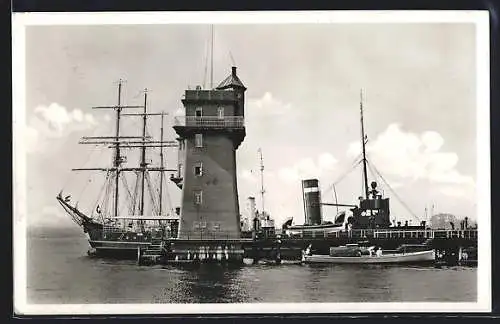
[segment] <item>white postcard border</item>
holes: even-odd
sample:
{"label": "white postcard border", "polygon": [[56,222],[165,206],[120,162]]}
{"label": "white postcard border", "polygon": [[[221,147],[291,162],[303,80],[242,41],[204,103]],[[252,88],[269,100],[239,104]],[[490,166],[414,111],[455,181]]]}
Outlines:
{"label": "white postcard border", "polygon": [[[490,108],[489,59],[489,11],[325,11],[291,11],[283,12],[269,11],[267,12],[206,12],[78,13],[15,13],[12,18],[13,62],[13,198],[14,309],[17,314],[58,314],[62,315],[113,314],[170,314],[265,313],[347,313],[388,312],[491,312],[491,255],[490,160],[490,129],[489,112]],[[28,304],[26,300],[27,281],[26,276],[26,157],[24,146],[25,112],[25,26],[60,25],[166,24],[175,23],[208,24],[251,24],[328,23],[472,23],[476,24],[477,110],[477,193],[478,225],[479,229],[478,244],[478,298],[476,303],[361,303],[288,303],[230,304],[126,304],[125,308],[123,304]]]}

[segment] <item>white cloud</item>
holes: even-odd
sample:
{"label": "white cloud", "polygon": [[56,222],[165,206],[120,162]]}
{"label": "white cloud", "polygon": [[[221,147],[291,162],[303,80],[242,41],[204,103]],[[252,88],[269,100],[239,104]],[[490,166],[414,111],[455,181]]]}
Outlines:
{"label": "white cloud", "polygon": [[[55,140],[64,138],[73,132],[91,129],[97,127],[99,123],[93,115],[88,113],[84,113],[78,109],[69,110],[63,106],[56,103],[52,103],[47,106],[42,105],[38,106],[34,109],[34,115],[30,118],[26,128],[25,139],[28,152],[40,151],[45,149],[49,143],[54,143]],[[109,117],[104,116],[103,120],[108,121]]]}
{"label": "white cloud", "polygon": [[323,153],[319,156],[318,161],[319,167],[322,169],[329,170],[333,170],[338,161],[334,156],[329,153]]}
{"label": "white cloud", "polygon": [[[432,131],[428,131],[419,135],[414,133],[402,131],[399,124],[392,124],[373,141],[369,141],[367,145],[367,152],[370,159],[379,170],[384,174],[395,176],[405,179],[418,180],[426,180],[437,183],[474,186],[474,179],[470,176],[462,175],[456,169],[457,164],[459,159],[457,154],[453,152],[442,152],[440,151],[445,141],[439,133]],[[357,155],[361,152],[361,147],[360,143],[351,143],[348,148],[348,155],[353,156]]]}
{"label": "white cloud", "polygon": [[317,161],[311,158],[304,158],[291,165],[292,166],[285,167],[279,170],[279,177],[283,180],[290,183],[296,182],[300,179],[311,178],[318,178],[325,173],[330,172],[334,170],[337,163],[337,159],[333,157],[330,153],[323,153],[318,156]]}
{"label": "white cloud", "polygon": [[85,115],[80,109],[76,109],[69,111],[64,107],[56,103],[52,103],[48,106],[41,105],[36,107],[34,111],[49,127],[53,131],[60,135],[70,126],[74,128],[85,129],[97,125],[96,121],[92,115],[87,113]]}
{"label": "white cloud", "polygon": [[443,185],[445,186],[440,186],[438,190],[443,194],[447,196],[461,198],[469,197],[474,196],[469,187],[461,186],[457,186]]}
{"label": "white cloud", "polygon": [[240,172],[240,177],[246,181],[248,181],[253,183],[258,181],[258,179],[253,170],[249,170],[245,169]]}
{"label": "white cloud", "polygon": [[266,92],[261,98],[257,99],[250,99],[248,103],[251,109],[255,109],[258,114],[266,113],[272,115],[280,115],[285,114],[290,112],[291,108],[291,103],[285,103],[274,97],[270,92]]}
{"label": "white cloud", "polygon": [[174,113],[174,117],[180,117],[185,116],[185,109],[183,108],[178,108]]}

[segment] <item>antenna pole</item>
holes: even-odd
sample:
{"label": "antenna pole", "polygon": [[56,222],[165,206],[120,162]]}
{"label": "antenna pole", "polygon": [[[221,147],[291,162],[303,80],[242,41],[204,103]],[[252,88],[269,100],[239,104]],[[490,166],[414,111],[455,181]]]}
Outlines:
{"label": "antenna pole", "polygon": [[114,167],[116,168],[115,189],[114,213],[114,216],[117,217],[119,208],[118,209],[119,195],[119,167],[121,163],[120,148],[119,143],[118,145],[120,134],[120,123],[121,103],[121,99],[122,79],[120,79],[118,85],[118,104],[116,108],[116,140],[117,142],[115,148],[115,152]]}
{"label": "antenna pole", "polygon": [[233,66],[236,66],[236,64],[232,54],[230,50],[229,52],[229,55],[232,62]]}
{"label": "antenna pole", "polygon": [[144,109],[143,122],[142,143],[142,147],[141,162],[140,167],[142,172],[141,181],[141,194],[140,215],[144,215],[144,202],[145,188],[145,184],[146,166],[147,168],[146,159],[146,148],[145,144],[146,138],[146,134],[147,112],[147,89],[144,89]]}
{"label": "antenna pole", "polygon": [[209,52],[210,48],[208,42],[209,44],[208,40],[206,46],[205,50],[204,65],[203,83],[203,89],[206,89],[207,74],[208,66]]}
{"label": "antenna pole", "polygon": [[213,88],[213,54],[213,50],[214,34],[213,25],[211,25],[211,62],[210,79],[210,86],[212,90]]}
{"label": "antenna pole", "polygon": [[262,206],[262,212],[264,216],[265,207],[264,194],[265,194],[264,185],[264,180],[263,176],[264,170],[264,166],[263,162],[262,151],[260,147],[258,151],[260,155],[260,162],[261,180],[261,188]]}
{"label": "antenna pole", "polygon": [[360,95],[360,106],[361,134],[362,145],[363,163],[363,180],[365,195],[365,199],[368,199],[369,193],[367,174],[367,170],[366,149],[366,141],[364,129],[363,110],[363,92],[361,88]]}
{"label": "antenna pole", "polygon": [[[160,140],[160,144],[161,142],[160,149],[160,166],[163,170],[164,165],[163,146],[162,147],[163,142],[164,122],[164,115],[162,111],[161,115],[161,119]],[[160,175],[160,179],[159,198],[159,215],[162,215],[162,203],[163,183],[163,171]]]}

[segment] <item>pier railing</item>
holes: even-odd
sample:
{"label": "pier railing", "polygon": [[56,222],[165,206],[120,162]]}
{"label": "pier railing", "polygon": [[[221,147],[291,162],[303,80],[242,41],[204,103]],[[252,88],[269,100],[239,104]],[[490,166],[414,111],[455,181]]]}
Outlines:
{"label": "pier railing", "polygon": [[214,116],[205,116],[201,117],[191,116],[179,116],[174,118],[174,126],[198,127],[201,128],[244,128],[244,117],[240,116],[226,116],[222,117]]}
{"label": "pier railing", "polygon": [[332,232],[310,231],[305,230],[300,234],[291,235],[291,238],[304,238],[317,239],[340,238],[361,238],[390,239],[409,239],[413,238],[430,239],[477,239],[477,229],[457,230],[433,230],[429,229],[425,230],[387,230],[365,229],[355,229],[357,230]]}
{"label": "pier railing", "polygon": [[216,231],[212,232],[204,231],[181,231],[178,238],[180,240],[215,240],[232,241],[236,240],[240,242],[241,238],[237,237],[233,231]]}

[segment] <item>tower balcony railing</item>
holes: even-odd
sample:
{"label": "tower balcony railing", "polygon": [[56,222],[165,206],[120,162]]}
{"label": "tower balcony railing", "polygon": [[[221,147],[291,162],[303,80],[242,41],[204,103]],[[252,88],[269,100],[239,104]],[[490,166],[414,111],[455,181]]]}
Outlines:
{"label": "tower balcony railing", "polygon": [[244,128],[244,117],[240,116],[226,116],[222,118],[215,116],[205,116],[201,117],[191,116],[179,116],[174,118],[174,126],[198,127],[201,128]]}

